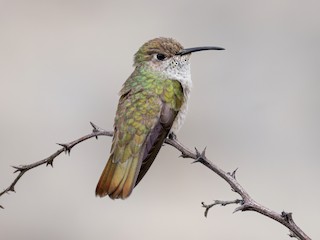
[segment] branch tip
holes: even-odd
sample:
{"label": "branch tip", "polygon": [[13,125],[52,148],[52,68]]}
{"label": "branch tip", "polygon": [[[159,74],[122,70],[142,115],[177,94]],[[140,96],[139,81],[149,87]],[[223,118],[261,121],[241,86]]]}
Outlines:
{"label": "branch tip", "polygon": [[14,173],[21,172],[23,171],[23,168],[20,166],[10,166],[15,169]]}
{"label": "branch tip", "polygon": [[63,152],[70,154],[70,150],[76,145],[84,141],[94,137],[100,136],[113,136],[113,132],[111,131],[106,131],[98,127],[90,121],[91,126],[96,130],[96,131],[83,136],[73,141],[66,144],[62,144],[58,143],[57,144],[63,148],[58,150],[52,154],[48,157],[44,159],[27,165],[13,166],[14,172],[15,173],[19,172],[18,174],[10,185],[0,193],[0,197],[5,194],[10,194],[10,192],[15,192],[15,187],[18,182],[24,174],[25,173],[30,170],[40,166],[46,164],[46,166],[51,165],[53,168],[53,162],[57,156],[58,156]]}
{"label": "branch tip", "polygon": [[243,205],[238,207],[232,212],[233,214],[239,211],[243,211],[244,207],[243,209]]}
{"label": "branch tip", "polygon": [[209,210],[213,205],[207,205],[203,202],[201,202],[203,208],[204,206],[205,209],[204,216],[207,218]]}

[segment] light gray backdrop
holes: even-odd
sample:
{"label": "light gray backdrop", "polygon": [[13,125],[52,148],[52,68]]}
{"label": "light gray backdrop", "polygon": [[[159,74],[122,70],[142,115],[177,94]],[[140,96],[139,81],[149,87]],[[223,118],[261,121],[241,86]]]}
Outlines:
{"label": "light gray backdrop", "polygon": [[[319,92],[320,32],[319,1],[275,0],[267,1],[139,1],[25,1],[0,1],[0,178],[0,188],[4,190],[14,178],[11,165],[27,164],[45,158],[58,149],[57,142],[67,142],[90,132],[89,120],[111,131],[121,85],[133,70],[132,56],[144,42],[158,36],[174,37],[186,47],[215,45],[227,48],[224,52],[203,52],[192,55],[192,75],[194,85],[187,119],[178,136],[186,146],[202,149],[207,145],[207,156],[227,172],[239,167],[238,179],[257,201],[277,211],[292,211],[297,224],[315,239],[320,238],[319,223],[320,197],[319,180],[320,101]],[[106,136],[97,140],[89,140],[73,149],[70,156],[63,155],[54,162],[54,169],[41,167],[26,174],[16,187],[17,192],[0,198],[0,202],[6,209],[0,211],[1,239],[11,240],[18,239],[184,239],[287,239],[288,230],[277,223],[252,212],[231,214],[235,206],[217,207],[211,210],[208,219],[204,219],[201,201],[209,203],[214,199],[232,200],[238,197],[223,180],[199,164],[190,164],[191,160],[178,158],[179,152],[168,146],[163,147],[150,171],[126,201],[95,198],[94,192],[96,184],[108,157],[111,139]]]}

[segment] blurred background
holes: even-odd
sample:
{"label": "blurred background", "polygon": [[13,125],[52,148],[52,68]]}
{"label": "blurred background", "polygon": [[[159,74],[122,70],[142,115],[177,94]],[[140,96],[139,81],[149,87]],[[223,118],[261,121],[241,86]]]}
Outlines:
{"label": "blurred background", "polygon": [[[227,51],[215,52],[211,51],[192,54],[193,89],[186,121],[178,135],[179,140],[189,147],[207,148],[207,157],[227,172],[238,168],[237,179],[256,201],[278,212],[285,211],[292,212],[295,222],[313,239],[320,238],[319,224],[320,200],[319,176],[320,164],[320,80],[320,30],[319,1],[276,0],[266,1],[225,1],[221,0],[193,1],[70,1],[1,0],[0,5],[0,145],[0,189],[6,188],[14,179],[12,165],[28,164],[46,158],[60,147],[55,144],[70,141],[91,132],[89,121],[111,131],[121,85],[133,70],[133,55],[144,42],[157,36],[174,37],[186,47],[212,45],[224,47]],[[73,149],[70,156],[62,154],[54,163],[54,168],[42,166],[27,173],[16,186],[16,192],[0,197],[0,204],[6,208],[0,211],[1,238],[9,240],[24,239],[233,239],[288,239],[288,230],[279,224],[256,213],[248,212],[231,214],[236,206],[216,207],[210,210],[208,218],[204,217],[201,202],[211,203],[214,199],[232,200],[238,197],[223,180],[200,164],[190,164],[192,160],[179,158],[179,151],[165,145],[150,170],[129,199],[112,201],[108,198],[96,198],[94,193],[97,182],[108,158],[111,142],[110,136],[83,142]]]}

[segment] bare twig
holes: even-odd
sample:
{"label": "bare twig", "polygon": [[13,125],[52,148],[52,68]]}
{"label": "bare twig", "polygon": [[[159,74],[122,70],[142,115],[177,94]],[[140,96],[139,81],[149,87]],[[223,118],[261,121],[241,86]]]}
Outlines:
{"label": "bare twig", "polygon": [[[10,186],[5,189],[1,192],[0,193],[0,198],[3,194],[11,192],[15,192],[15,187],[17,183],[26,172],[32,169],[45,164],[46,166],[50,165],[53,167],[53,160],[63,152],[70,154],[71,149],[76,145],[84,141],[93,137],[99,138],[97,137],[100,136],[113,136],[113,132],[111,131],[106,131],[100,128],[94,124],[90,122],[90,123],[93,128],[92,133],[86,135],[80,138],[68,143],[60,144],[62,143],[56,143],[61,146],[63,147],[61,148],[54,153],[48,157],[42,160],[33,163],[28,165],[13,166],[14,170],[15,169],[14,173],[20,172],[19,173],[12,183],[11,182]],[[0,205],[0,209],[4,207]]]}
{"label": "bare twig", "polygon": [[295,223],[292,217],[292,213],[283,212],[280,214],[256,202],[238,182],[235,176],[236,170],[231,173],[228,173],[224,171],[207,159],[205,155],[205,149],[201,154],[196,148],[194,153],[188,149],[181,144],[177,139],[171,139],[167,138],[166,143],[174,147],[181,152],[181,157],[186,158],[190,158],[196,160],[193,162],[198,162],[202,164],[214,172],[226,181],[230,185],[232,190],[237,193],[242,197],[242,201],[240,206],[236,208],[234,212],[243,211],[254,211],[266,216],[278,222],[287,227],[290,231],[290,236],[294,235],[298,238],[302,240],[310,240],[311,238],[306,235]]}
{"label": "bare twig", "polygon": [[[206,208],[205,212],[205,216],[207,216],[209,209],[214,206],[219,204],[223,206],[230,204],[240,204],[240,206],[236,208],[234,212],[243,211],[255,211],[278,222],[287,227],[290,230],[289,237],[295,237],[302,240],[307,240],[311,239],[295,224],[292,217],[292,213],[283,212],[280,214],[269,209],[254,201],[242,186],[237,182],[235,175],[237,169],[231,173],[224,171],[208,160],[205,154],[205,149],[200,153],[196,147],[194,152],[183,146],[177,139],[175,135],[171,135],[165,139],[165,143],[172,146],[181,152],[181,157],[194,159],[193,163],[199,162],[214,172],[226,181],[230,185],[232,190],[240,195],[242,199],[238,199],[233,201],[221,201],[217,200],[213,203],[209,205],[202,203],[202,206]],[[15,192],[15,186],[22,176],[28,171],[39,166],[44,164],[53,166],[53,160],[63,152],[69,153],[74,146],[84,141],[93,137],[104,136],[113,136],[113,131],[106,131],[91,123],[93,129],[92,133],[84,136],[71,142],[63,144],[58,144],[63,147],[49,157],[37,162],[31,164],[14,167],[15,171],[20,173],[18,175],[11,184],[11,185],[0,193],[0,197],[5,193],[12,191]],[[3,208],[1,204],[0,208]]]}
{"label": "bare twig", "polygon": [[209,209],[216,205],[227,206],[225,205],[234,204],[243,204],[243,200],[237,199],[236,200],[228,201],[214,200],[214,202],[213,203],[208,205],[203,202],[201,204],[203,205],[201,206],[205,208],[204,216],[207,217]]}

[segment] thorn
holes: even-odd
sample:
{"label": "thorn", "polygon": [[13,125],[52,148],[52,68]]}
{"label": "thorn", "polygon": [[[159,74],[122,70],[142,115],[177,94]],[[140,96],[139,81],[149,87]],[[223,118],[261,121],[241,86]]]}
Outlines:
{"label": "thorn", "polygon": [[63,147],[64,148],[64,152],[67,153],[69,154],[67,155],[70,155],[71,149],[72,148],[69,148],[68,144],[64,144],[56,143],[59,145]]}
{"label": "thorn", "polygon": [[14,186],[10,186],[8,189],[7,193],[9,193],[9,191],[16,193],[14,192],[16,192],[14,188]]}
{"label": "thorn", "polygon": [[46,166],[51,165],[52,169],[53,167],[53,160],[55,159],[51,159],[47,161]]}
{"label": "thorn", "polygon": [[93,128],[93,132],[97,132],[98,130],[98,126],[96,125],[92,122],[90,122],[90,124]]}
{"label": "thorn", "polygon": [[292,217],[292,213],[290,212],[288,213],[284,211],[282,211],[281,215],[284,219],[285,221],[289,223],[293,221]]}
{"label": "thorn", "polygon": [[244,205],[242,205],[238,207],[232,212],[235,213],[239,211],[243,211],[244,209]]}
{"label": "thorn", "polygon": [[208,209],[206,209],[204,215],[207,219],[208,213]]}
{"label": "thorn", "polygon": [[200,157],[199,159],[198,157],[197,159],[191,162],[191,164],[193,164],[201,161]]}
{"label": "thorn", "polygon": [[207,218],[209,210],[212,206],[213,205],[207,205],[203,202],[201,202],[203,208],[204,206],[205,209],[204,216]]}
{"label": "thorn", "polygon": [[196,156],[199,157],[201,155],[197,148],[195,146]]}
{"label": "thorn", "polygon": [[[99,132],[99,127],[93,123],[91,121],[90,123],[93,128],[92,132],[95,133]],[[96,139],[98,139],[98,136],[95,136]]]}
{"label": "thorn", "polygon": [[205,156],[206,150],[207,147],[205,147],[201,154],[201,156],[203,159],[207,156]]}
{"label": "thorn", "polygon": [[0,208],[3,209],[4,209],[4,207],[0,205]]}
{"label": "thorn", "polygon": [[238,169],[237,167],[232,173],[231,175],[235,180],[236,178],[236,173]]}
{"label": "thorn", "polygon": [[196,147],[195,146],[195,150],[197,159],[195,159],[192,163],[200,162],[204,160],[205,160],[206,156],[205,155],[206,151],[206,147],[205,146],[204,150],[200,153]]}
{"label": "thorn", "polygon": [[10,166],[15,169],[17,169],[13,172],[15,173],[20,172],[23,170],[22,167],[18,166],[19,167],[15,166]]}
{"label": "thorn", "polygon": [[232,173],[228,172],[227,174],[231,176],[232,178],[236,179],[236,173],[238,169],[237,167]]}

